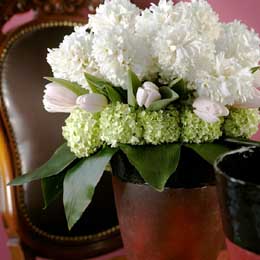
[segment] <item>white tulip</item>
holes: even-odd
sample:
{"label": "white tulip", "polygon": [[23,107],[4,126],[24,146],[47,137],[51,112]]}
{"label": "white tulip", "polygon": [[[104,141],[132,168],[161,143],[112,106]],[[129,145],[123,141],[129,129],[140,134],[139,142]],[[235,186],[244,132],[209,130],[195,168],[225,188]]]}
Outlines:
{"label": "white tulip", "polygon": [[159,100],[161,99],[161,95],[159,91],[159,89],[154,83],[147,81],[148,82],[144,82],[142,86],[138,88],[136,96],[137,103],[140,107],[144,106],[147,108],[155,101]]}
{"label": "white tulip", "polygon": [[[256,88],[254,88],[253,96],[252,98],[247,100],[246,102],[240,103],[236,103],[235,102],[234,107],[241,108],[259,108],[260,106],[260,90]],[[260,85],[259,86],[260,88]]]}
{"label": "white tulip", "polygon": [[50,83],[45,86],[45,88],[43,100],[44,108],[49,112],[60,112],[69,113],[75,108],[76,104],[77,95],[76,94],[65,87],[56,83]]}
{"label": "white tulip", "polygon": [[213,123],[218,121],[220,116],[226,116],[229,114],[229,110],[223,105],[217,102],[213,101],[206,97],[199,97],[194,101],[193,106],[195,109],[194,108],[194,113],[203,120],[210,123]]}
{"label": "white tulip", "polygon": [[107,98],[103,95],[94,93],[89,93],[91,94],[86,94],[78,97],[76,101],[77,105],[81,108],[89,112],[93,113],[102,111],[108,104],[108,102]]}

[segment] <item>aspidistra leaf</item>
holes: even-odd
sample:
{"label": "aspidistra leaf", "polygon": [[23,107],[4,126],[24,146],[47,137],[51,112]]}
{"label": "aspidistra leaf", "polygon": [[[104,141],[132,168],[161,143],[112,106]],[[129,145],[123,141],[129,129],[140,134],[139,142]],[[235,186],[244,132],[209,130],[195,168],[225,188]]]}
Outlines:
{"label": "aspidistra leaf", "polygon": [[62,194],[63,188],[63,182],[65,175],[66,171],[61,172],[63,173],[49,177],[41,179],[41,185],[44,202],[44,209],[45,209],[56,199]]}
{"label": "aspidistra leaf", "polygon": [[57,83],[67,88],[73,92],[78,96],[84,95],[90,92],[86,89],[85,89],[75,82],[71,82],[63,79],[51,77],[46,77],[44,78],[52,82]]}
{"label": "aspidistra leaf", "polygon": [[121,102],[122,100],[120,93],[118,92],[114,86],[113,86],[108,82],[91,75],[87,73],[85,73],[85,77],[93,93],[96,93],[101,94],[107,97],[112,103]]}
{"label": "aspidistra leaf", "polygon": [[108,98],[112,103],[121,102],[122,100],[121,96],[114,87],[107,85],[105,87],[107,96]]}
{"label": "aspidistra leaf", "polygon": [[231,150],[231,149],[226,146],[221,144],[211,143],[203,143],[201,144],[185,144],[185,146],[191,149],[195,152],[201,157],[209,163],[213,165],[215,160],[221,155]]}
{"label": "aspidistra leaf", "polygon": [[232,144],[240,146],[253,146],[260,147],[260,142],[258,141],[251,140],[240,138],[224,138],[223,141],[228,144]]}
{"label": "aspidistra leaf", "polygon": [[135,167],[146,182],[159,191],[163,190],[168,179],[176,170],[179,162],[180,156],[181,144],[161,144],[163,145],[149,146],[138,146],[124,145],[120,145],[121,150],[124,152],[131,164]]}
{"label": "aspidistra leaf", "polygon": [[141,86],[141,82],[135,73],[130,70],[128,72],[128,81],[127,98],[128,104],[132,106],[136,106],[137,104],[136,97],[137,89]]}
{"label": "aspidistra leaf", "polygon": [[71,164],[77,157],[72,153],[67,145],[67,143],[65,143],[61,146],[60,146],[49,160],[37,169],[29,173],[25,174],[24,174],[16,178],[9,183],[11,185],[20,185],[36,180],[56,175],[58,174]]}
{"label": "aspidistra leaf", "polygon": [[179,98],[179,95],[170,88],[168,87],[161,87],[160,90],[161,96],[162,94],[162,99],[158,100],[159,101],[154,101],[148,108],[148,110],[155,111],[163,109],[169,105],[170,103]]}
{"label": "aspidistra leaf", "polygon": [[93,93],[95,93],[99,94],[106,95],[104,87],[105,83],[106,84],[108,83],[98,78],[87,73],[84,74],[87,82]]}
{"label": "aspidistra leaf", "polygon": [[170,88],[179,95],[182,99],[186,99],[188,96],[188,92],[189,94],[190,90],[188,90],[187,85],[187,81],[186,83],[183,79],[177,78],[176,80],[172,81],[169,85]]}
{"label": "aspidistra leaf", "polygon": [[79,219],[92,200],[95,188],[99,181],[108,163],[114,154],[118,150],[107,147],[95,154],[87,158],[82,160],[68,171],[65,177],[63,187],[63,200],[65,211],[66,218],[67,218],[68,227],[70,230],[73,226]]}
{"label": "aspidistra leaf", "polygon": [[251,68],[251,72],[254,73],[259,70],[260,70],[260,66],[256,66],[256,67]]}

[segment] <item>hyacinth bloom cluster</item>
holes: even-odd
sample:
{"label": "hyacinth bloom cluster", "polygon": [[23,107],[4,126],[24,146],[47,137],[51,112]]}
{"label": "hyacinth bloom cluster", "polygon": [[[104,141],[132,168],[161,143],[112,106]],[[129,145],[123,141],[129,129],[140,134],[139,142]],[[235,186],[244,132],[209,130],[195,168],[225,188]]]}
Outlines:
{"label": "hyacinth bloom cluster", "polygon": [[[94,153],[103,145],[115,147],[121,144],[140,145],[157,145],[171,143],[209,143],[223,137],[248,138],[257,131],[260,118],[258,111],[260,104],[260,73],[259,67],[260,55],[260,38],[255,32],[239,21],[228,23],[220,22],[217,14],[205,0],[194,0],[175,4],[171,1],[161,0],[158,5],[152,4],[149,9],[141,10],[128,0],[107,0],[98,7],[95,15],[89,15],[88,25],[76,27],[73,33],[65,37],[59,47],[49,51],[47,58],[56,79],[62,79],[63,90],[56,85],[52,88],[49,84],[45,91],[44,102],[46,110],[53,112],[71,112],[63,128],[63,135],[72,151],[79,157],[87,157]],[[130,77],[131,72],[134,77]]]}

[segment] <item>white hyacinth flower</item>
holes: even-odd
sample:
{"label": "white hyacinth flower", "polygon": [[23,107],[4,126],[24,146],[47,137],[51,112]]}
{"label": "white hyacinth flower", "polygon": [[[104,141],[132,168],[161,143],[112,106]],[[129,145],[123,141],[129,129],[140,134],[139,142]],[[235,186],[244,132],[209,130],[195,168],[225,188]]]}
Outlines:
{"label": "white hyacinth flower", "polygon": [[258,70],[252,75],[254,75],[254,79],[253,84],[254,86],[260,88],[260,70]]}
{"label": "white hyacinth flower", "polygon": [[91,94],[86,94],[78,97],[76,101],[77,105],[81,108],[89,112],[93,113],[102,111],[108,104],[108,102],[107,98],[103,95],[94,93],[89,93]]}
{"label": "white hyacinth flower", "polygon": [[144,82],[142,86],[138,88],[136,96],[137,103],[140,107],[144,106],[147,108],[155,101],[159,100],[161,99],[161,95],[159,91],[159,89],[154,83],[147,81],[148,82]]}
{"label": "white hyacinth flower", "polygon": [[216,49],[217,53],[224,52],[226,58],[234,58],[244,67],[252,67],[256,66],[260,60],[260,49],[259,47],[260,43],[260,39],[257,33],[252,29],[250,29],[244,24],[236,20],[232,22],[222,25],[222,30],[220,36],[216,42]]}
{"label": "white hyacinth flower", "polygon": [[58,48],[48,49],[47,61],[50,65],[52,69],[53,74],[55,78],[60,78],[65,79],[72,82],[76,82],[82,86],[88,89],[88,85],[84,77],[84,73],[88,73],[96,76],[100,76],[98,72],[98,67],[91,55],[92,49],[93,34],[86,32],[87,26],[82,26],[80,27],[76,27],[74,32],[69,35],[65,36],[63,41],[60,44]]}
{"label": "white hyacinth flower", "polygon": [[194,113],[200,118],[205,121],[209,123],[213,123],[218,121],[220,116],[226,116],[229,114],[229,110],[223,105],[217,102],[213,101],[206,97],[199,97],[194,101],[193,106],[195,109],[194,108]]}
{"label": "white hyacinth flower", "polygon": [[253,94],[252,98],[247,99],[245,102],[241,103],[235,103],[235,105],[234,106],[238,108],[259,108],[260,106],[260,90],[256,88],[254,88]]}
{"label": "white hyacinth flower", "polygon": [[253,97],[253,93],[254,89],[253,84],[254,77],[251,72],[249,67],[243,67],[238,63],[236,59],[226,59],[224,53],[219,53],[221,54],[216,55],[215,60],[212,64],[208,69],[209,71],[202,72],[200,77],[195,80],[196,89],[199,96],[206,96],[215,101],[225,105],[232,105],[236,103],[242,103]]}
{"label": "white hyacinth flower", "polygon": [[43,100],[44,107],[46,111],[56,113],[54,112],[59,112],[70,113],[76,106],[76,102],[77,96],[76,94],[65,87],[56,83],[50,83],[45,86],[45,88]]}

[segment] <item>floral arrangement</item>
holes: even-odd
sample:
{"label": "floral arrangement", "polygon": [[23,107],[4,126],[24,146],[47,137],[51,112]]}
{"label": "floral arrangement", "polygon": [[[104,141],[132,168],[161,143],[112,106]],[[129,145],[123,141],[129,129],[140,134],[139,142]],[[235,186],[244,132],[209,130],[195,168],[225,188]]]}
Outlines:
{"label": "floral arrangement", "polygon": [[[158,5],[152,4],[149,9],[141,10],[128,0],[108,0],[97,8],[95,15],[89,15],[88,25],[77,27],[73,33],[65,37],[59,47],[49,50],[47,60],[52,69],[54,76],[46,86],[43,102],[45,109],[50,112],[61,112],[70,113],[62,129],[62,133],[66,141],[46,164],[35,171],[19,177],[11,183],[15,185],[42,178],[44,192],[48,190],[48,182],[57,183],[62,177],[64,206],[69,228],[74,225],[90,202],[96,185],[107,165],[115,153],[120,150],[124,153],[146,182],[161,192],[168,179],[177,169],[182,145],[188,147],[211,164],[219,154],[229,150],[225,142],[243,142],[257,131],[260,118],[258,110],[260,106],[260,73],[258,64],[260,60],[260,39],[256,33],[240,22],[222,23],[207,1],[195,0],[175,4],[171,1],[161,0]],[[54,198],[45,194],[46,205]]]}

